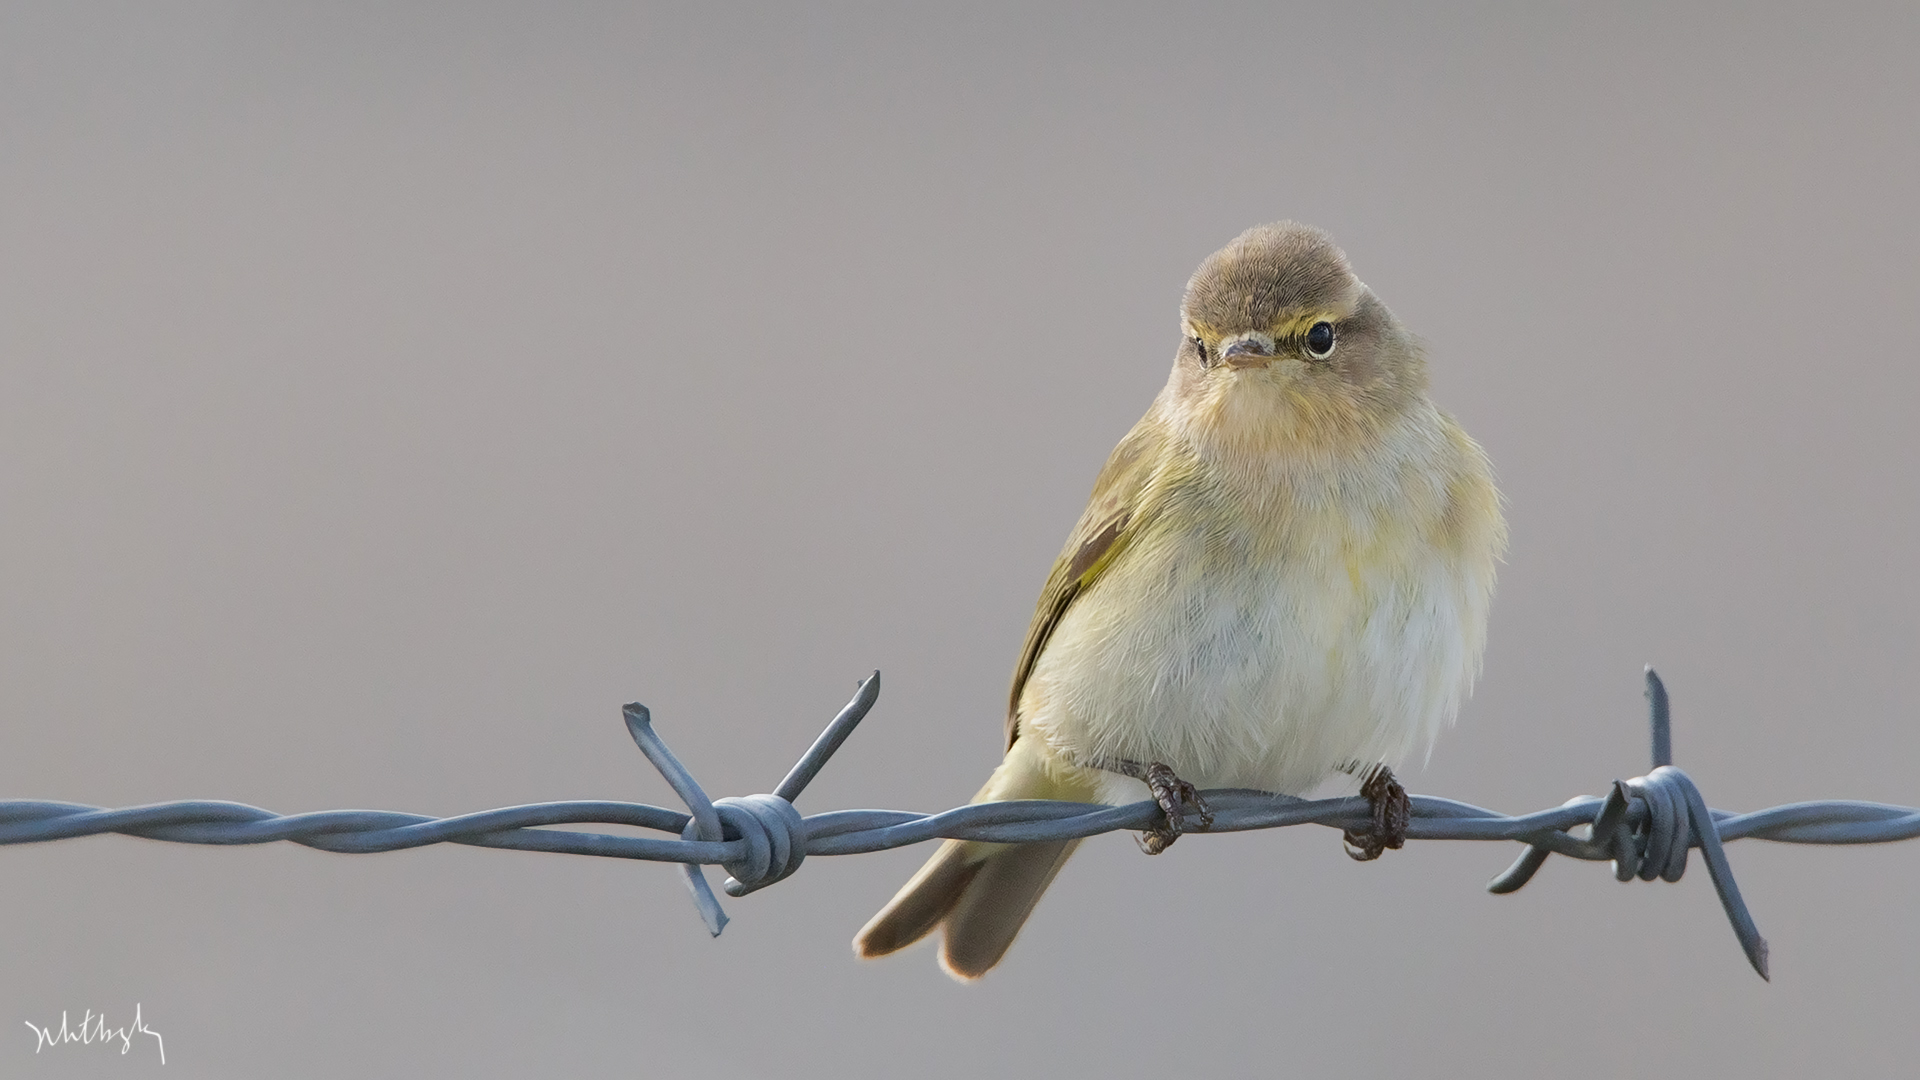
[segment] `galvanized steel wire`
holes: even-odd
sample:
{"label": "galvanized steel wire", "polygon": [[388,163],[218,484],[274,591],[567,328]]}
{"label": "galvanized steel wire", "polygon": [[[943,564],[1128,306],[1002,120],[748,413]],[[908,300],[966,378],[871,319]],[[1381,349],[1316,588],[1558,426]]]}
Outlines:
{"label": "galvanized steel wire", "polygon": [[[286,841],[338,853],[385,852],[442,843],[679,863],[702,919],[716,937],[728,920],[701,870],[710,864],[727,870],[726,892],[739,897],[794,874],[808,855],[853,855],[946,838],[1010,843],[1081,838],[1114,831],[1151,829],[1165,817],[1152,800],[1118,807],[1038,800],[974,804],[932,815],[892,810],[842,810],[802,817],[793,803],[876,701],[880,673],[871,675],[772,793],[711,800],[654,730],[646,707],[630,703],[622,712],[632,738],[689,810],[615,801],[566,801],[510,807],[446,818],[382,811],[346,810],[283,815],[239,803],[195,800],[119,809],[37,800],[0,801],[0,845],[44,842],[108,833],[181,843],[233,845]],[[1671,762],[1670,717],[1664,685],[1650,667],[1646,672],[1655,765],[1647,775],[1615,783],[1604,797],[1578,797],[1554,809],[1514,817],[1449,799],[1412,795],[1408,839],[1519,841],[1528,849],[1487,887],[1498,894],[1523,887],[1550,854],[1612,863],[1618,880],[1680,880],[1692,848],[1700,848],[1724,909],[1749,962],[1764,979],[1768,976],[1767,948],[1741,896],[1722,845],[1745,837],[1800,844],[1878,844],[1920,836],[1920,808],[1841,800],[1796,803],[1743,814],[1709,808],[1695,783]],[[1216,833],[1312,824],[1343,830],[1368,828],[1373,816],[1365,798],[1306,800],[1249,790],[1206,791]],[[572,824],[629,826],[677,835],[665,839],[552,829]]]}

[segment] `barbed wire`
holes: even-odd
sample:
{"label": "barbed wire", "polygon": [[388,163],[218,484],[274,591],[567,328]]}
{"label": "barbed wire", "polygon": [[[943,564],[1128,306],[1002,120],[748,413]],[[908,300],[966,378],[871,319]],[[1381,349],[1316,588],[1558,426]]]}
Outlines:
{"label": "barbed wire", "polygon": [[[847,855],[885,850],[942,838],[1008,843],[1077,839],[1120,830],[1147,830],[1166,821],[1153,800],[1118,806],[1037,800],[974,804],[934,814],[886,810],[840,810],[802,817],[793,804],[875,703],[881,684],[876,670],[771,793],[712,800],[654,730],[647,707],[629,703],[622,712],[631,737],[689,810],[617,801],[567,801],[525,805],[445,818],[384,811],[346,810],[283,815],[241,803],[195,800],[119,809],[37,800],[0,801],[0,845],[34,843],[111,833],[178,843],[240,845],[286,841],[337,853],[386,852],[441,843],[679,863],[702,920],[716,937],[728,921],[701,869],[708,864],[725,868],[727,893],[740,897],[791,876],[809,855]],[[1691,849],[1698,846],[1733,930],[1755,971],[1768,979],[1768,950],[1738,890],[1722,845],[1745,837],[1800,844],[1876,844],[1920,837],[1920,808],[1841,800],[1801,802],[1743,814],[1709,808],[1692,778],[1672,764],[1670,710],[1664,684],[1650,666],[1646,674],[1654,766],[1647,775],[1613,783],[1605,797],[1579,796],[1556,808],[1513,817],[1443,797],[1411,796],[1408,839],[1518,841],[1528,849],[1486,888],[1502,895],[1522,888],[1551,854],[1612,863],[1617,880],[1681,880]],[[1234,832],[1308,824],[1363,831],[1373,822],[1369,801],[1358,797],[1309,800],[1250,790],[1205,791],[1214,818],[1210,828],[1188,820],[1186,832]],[[550,829],[569,824],[630,826],[678,835],[675,839]]]}

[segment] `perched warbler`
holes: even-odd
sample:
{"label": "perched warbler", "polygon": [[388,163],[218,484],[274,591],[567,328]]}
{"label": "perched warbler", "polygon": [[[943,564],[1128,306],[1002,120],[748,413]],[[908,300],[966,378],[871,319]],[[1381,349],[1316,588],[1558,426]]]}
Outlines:
{"label": "perched warbler", "polygon": [[[1052,799],[1122,804],[1155,797],[1167,816],[1141,843],[1152,854],[1177,838],[1193,807],[1202,828],[1211,820],[1195,789],[1240,787],[1301,795],[1339,771],[1364,776],[1375,827],[1347,834],[1352,855],[1367,859],[1405,839],[1406,797],[1388,766],[1426,751],[1455,716],[1477,673],[1505,526],[1486,454],[1429,400],[1422,346],[1351,271],[1343,253],[1320,231],[1288,221],[1249,230],[1206,260],[1189,281],[1181,310],[1183,338],[1164,390],[1112,453],[1041,594],[1014,675],[1006,724],[1007,756],[973,801]],[[858,956],[887,955],[942,927],[941,965],[957,979],[976,979],[997,964],[1077,841],[1003,845],[949,840],[854,940]]]}

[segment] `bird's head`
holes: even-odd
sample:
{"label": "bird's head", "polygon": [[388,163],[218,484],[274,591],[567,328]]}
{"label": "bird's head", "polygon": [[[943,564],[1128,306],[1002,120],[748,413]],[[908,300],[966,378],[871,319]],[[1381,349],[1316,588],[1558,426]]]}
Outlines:
{"label": "bird's head", "polygon": [[1204,261],[1190,280],[1181,309],[1183,337],[1166,396],[1177,418],[1200,434],[1225,439],[1254,451],[1330,451],[1371,436],[1425,394],[1425,365],[1417,342],[1349,268],[1344,254],[1320,231],[1291,221],[1251,228]]}

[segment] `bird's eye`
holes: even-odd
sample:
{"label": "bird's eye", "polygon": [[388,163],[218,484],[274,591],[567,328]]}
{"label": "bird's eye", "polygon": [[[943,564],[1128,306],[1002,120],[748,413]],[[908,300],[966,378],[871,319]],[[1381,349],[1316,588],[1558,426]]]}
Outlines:
{"label": "bird's eye", "polygon": [[1197,336],[1190,339],[1195,347],[1201,364],[1203,368],[1211,366],[1211,362],[1205,342],[1203,338]]}
{"label": "bird's eye", "polygon": [[1333,325],[1325,320],[1312,324],[1305,337],[1306,350],[1313,359],[1326,359],[1335,347],[1335,333]]}

